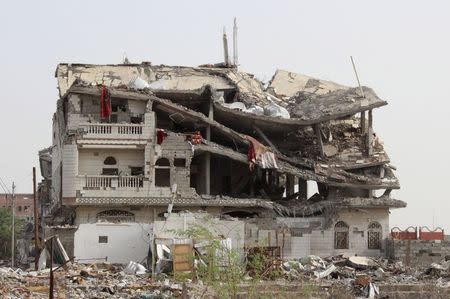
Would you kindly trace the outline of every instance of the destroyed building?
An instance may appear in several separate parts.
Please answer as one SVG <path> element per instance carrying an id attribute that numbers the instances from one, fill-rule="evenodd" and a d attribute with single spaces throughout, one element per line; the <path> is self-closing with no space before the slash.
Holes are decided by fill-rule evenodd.
<path id="1" fill-rule="evenodd" d="M 56 69 L 59 97 L 53 119 L 53 145 L 39 152 L 43 180 L 39 186 L 40 200 L 45 209 L 46 223 L 53 233 L 58 233 L 69 253 L 80 259 L 107 257 L 112 262 L 140 261 L 148 255 L 150 240 L 162 236 L 164 227 L 185 227 L 196 220 L 196 215 L 207 215 L 222 220 L 235 219 L 242 241 L 233 240 L 235 246 L 248 248 L 254 246 L 279 246 L 286 257 L 298 257 L 312 254 L 324 256 L 342 253 L 375 256 L 383 254 L 389 233 L 389 209 L 407 206 L 405 202 L 392 198 L 391 191 L 400 187 L 382 143 L 373 130 L 373 110 L 388 104 L 367 87 L 353 88 L 278 69 L 266 87 L 252 75 L 230 67 L 207 65 L 196 67 L 165 66 L 144 63 L 111 65 L 61 64 Z"/>

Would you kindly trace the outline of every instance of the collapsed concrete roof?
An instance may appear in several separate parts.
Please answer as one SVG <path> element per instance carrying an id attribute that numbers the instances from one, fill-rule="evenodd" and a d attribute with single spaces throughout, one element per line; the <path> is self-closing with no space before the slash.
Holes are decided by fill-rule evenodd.
<path id="1" fill-rule="evenodd" d="M 393 176 L 382 178 L 370 175 L 360 175 L 349 173 L 345 171 L 325 162 L 315 163 L 310 163 L 308 167 L 313 170 L 297 167 L 296 164 L 301 164 L 306 167 L 304 162 L 294 160 L 282 155 L 279 156 L 280 162 L 279 172 L 293 175 L 308 180 L 313 180 L 333 186 L 340 187 L 349 187 L 367 189 L 396 189 L 400 188 L 398 180 Z M 153 102 L 153 109 L 158 110 L 166 111 L 170 113 L 179 113 L 185 116 L 183 122 L 199 122 L 210 126 L 220 134 L 242 145 L 248 146 L 248 141 L 245 140 L 244 135 L 222 124 L 218 121 L 210 119 L 203 114 L 173 102 L 171 100 L 158 98 L 150 91 L 147 92 L 123 89 L 111 88 L 110 92 L 113 97 L 149 101 Z M 197 150 L 210 152 L 230 158 L 242 162 L 247 163 L 247 158 L 245 154 L 237 152 L 235 150 L 210 143 L 207 145 L 200 145 L 196 146 Z M 66 93 L 74 93 L 94 95 L 99 95 L 101 91 L 96 87 L 79 86 L 75 83 Z M 365 165 L 357 164 L 347 168 L 354 169 Z"/>
<path id="2" fill-rule="evenodd" d="M 156 94 L 181 93 L 201 96 L 205 86 L 211 86 L 214 90 L 221 91 L 237 90 L 234 97 L 248 108 L 254 105 L 262 107 L 273 103 L 287 109 L 291 115 L 290 119 L 275 117 L 267 118 L 266 116 L 243 112 L 238 109 L 231 109 L 219 101 L 214 102 L 225 120 L 232 116 L 242 122 L 248 120 L 258 125 L 264 126 L 268 122 L 270 128 L 274 125 L 284 131 L 288 126 L 304 126 L 342 117 L 384 106 L 388 103 L 380 99 L 370 88 L 364 87 L 364 97 L 360 94 L 358 89 L 346 87 L 332 82 L 315 79 L 301 75 L 279 71 L 275 74 L 267 90 L 263 89 L 262 83 L 256 79 L 254 75 L 238 71 L 234 68 L 200 67 L 187 67 L 143 64 L 119 65 L 59 64 L 55 74 L 58 80 L 60 96 L 63 97 L 73 83 L 78 80 L 94 86 L 102 84 L 111 87 L 131 86 L 138 80 L 147 84 L 147 88 Z M 296 78 L 295 84 L 285 84 L 290 80 L 282 80 L 287 76 Z M 280 89 L 286 89 L 285 93 L 276 93 Z"/>

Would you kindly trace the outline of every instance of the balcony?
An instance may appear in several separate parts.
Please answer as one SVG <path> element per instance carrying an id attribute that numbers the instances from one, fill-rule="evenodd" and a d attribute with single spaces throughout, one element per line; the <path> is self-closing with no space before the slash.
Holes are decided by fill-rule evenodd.
<path id="1" fill-rule="evenodd" d="M 150 136 L 144 136 L 144 124 L 121 124 L 99 123 L 84 123 L 80 125 L 84 132 L 85 132 L 84 137 L 90 139 L 138 139 L 136 140 L 148 138 Z"/>
<path id="2" fill-rule="evenodd" d="M 144 183 L 144 178 L 140 176 L 112 176 L 100 175 L 98 176 L 86 175 L 84 176 L 78 176 L 83 180 L 82 185 L 83 189 L 88 190 L 98 190 L 111 189 L 115 190 L 120 189 L 130 189 L 135 190 L 143 187 Z"/>

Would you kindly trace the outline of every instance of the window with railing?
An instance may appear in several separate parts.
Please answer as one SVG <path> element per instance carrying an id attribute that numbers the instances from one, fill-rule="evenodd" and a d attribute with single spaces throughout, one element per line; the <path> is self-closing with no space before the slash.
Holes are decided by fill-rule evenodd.
<path id="1" fill-rule="evenodd" d="M 349 247 L 349 228 L 348 224 L 343 221 L 340 221 L 335 224 L 335 234 L 334 239 L 335 249 L 348 249 Z"/>
<path id="2" fill-rule="evenodd" d="M 377 222 L 371 222 L 368 227 L 368 249 L 381 249 L 382 228 L 381 224 Z"/>

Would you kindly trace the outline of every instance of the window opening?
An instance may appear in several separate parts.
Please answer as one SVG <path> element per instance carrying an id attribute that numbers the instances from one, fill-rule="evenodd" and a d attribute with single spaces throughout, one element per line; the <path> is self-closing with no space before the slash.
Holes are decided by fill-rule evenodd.
<path id="1" fill-rule="evenodd" d="M 132 213 L 127 211 L 121 210 L 107 210 L 101 212 L 97 214 L 97 220 L 100 221 L 112 222 L 116 223 L 125 222 L 134 222 L 135 220 L 135 215 Z"/>
<path id="2" fill-rule="evenodd" d="M 170 187 L 170 163 L 168 159 L 166 158 L 161 158 L 156 161 L 155 166 L 155 186 L 162 187 Z"/>
<path id="3" fill-rule="evenodd" d="M 335 249 L 348 249 L 349 247 L 349 227 L 346 222 L 340 221 L 336 223 L 335 228 Z"/>
<path id="4" fill-rule="evenodd" d="M 109 175 L 113 176 L 118 175 L 118 168 L 103 168 L 102 171 L 102 175 Z"/>
<path id="5" fill-rule="evenodd" d="M 175 158 L 174 161 L 174 166 L 177 167 L 186 167 L 186 159 L 182 158 Z"/>
<path id="6" fill-rule="evenodd" d="M 116 165 L 117 163 L 117 162 L 115 158 L 111 156 L 107 157 L 104 161 L 104 165 Z"/>
<path id="7" fill-rule="evenodd" d="M 144 175 L 144 172 L 143 167 L 136 167 L 130 166 L 130 171 L 132 176 Z"/>
<path id="8" fill-rule="evenodd" d="M 381 225 L 377 222 L 371 222 L 368 227 L 368 249 L 381 249 L 381 245 L 382 229 Z"/>

